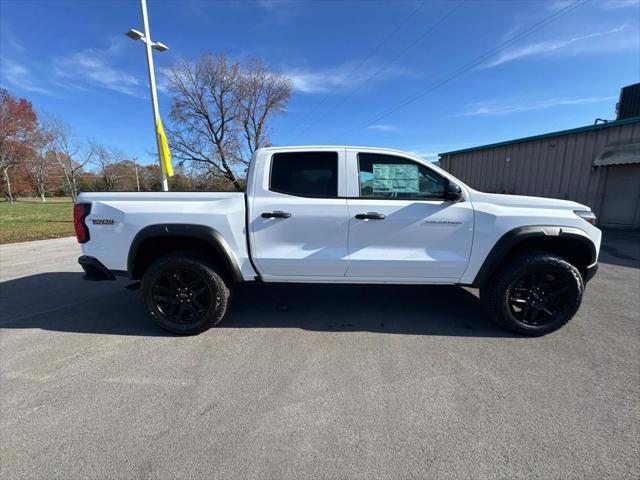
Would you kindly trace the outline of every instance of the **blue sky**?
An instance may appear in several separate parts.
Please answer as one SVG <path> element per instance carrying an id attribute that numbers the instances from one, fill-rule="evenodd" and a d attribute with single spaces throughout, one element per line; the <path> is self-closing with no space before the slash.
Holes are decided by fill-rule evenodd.
<path id="1" fill-rule="evenodd" d="M 154 55 L 159 72 L 179 58 L 196 58 L 206 51 L 227 53 L 233 58 L 260 57 L 295 81 L 295 89 L 287 115 L 276 120 L 271 140 L 276 144 L 349 144 L 391 147 L 416 152 L 432 160 L 438 152 L 591 124 L 596 117 L 612 119 L 620 87 L 640 81 L 640 2 L 636 0 L 587 1 L 469 68 L 462 67 L 567 6 L 574 1 L 340 1 L 148 1 L 152 38 L 169 45 L 170 51 Z M 119 148 L 147 163 L 155 146 L 143 45 L 122 35 L 130 28 L 142 29 L 138 1 L 0 1 L 0 84 L 15 95 L 28 97 L 39 111 L 55 114 L 73 126 L 80 136 Z M 167 118 L 170 98 L 160 91 L 160 109 Z"/>

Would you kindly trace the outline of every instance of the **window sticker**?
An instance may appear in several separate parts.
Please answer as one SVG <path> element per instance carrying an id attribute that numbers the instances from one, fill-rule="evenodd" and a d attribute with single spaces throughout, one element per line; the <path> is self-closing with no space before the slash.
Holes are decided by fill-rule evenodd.
<path id="1" fill-rule="evenodd" d="M 373 194 L 403 193 L 419 193 L 419 172 L 418 165 L 414 164 L 373 164 Z"/>

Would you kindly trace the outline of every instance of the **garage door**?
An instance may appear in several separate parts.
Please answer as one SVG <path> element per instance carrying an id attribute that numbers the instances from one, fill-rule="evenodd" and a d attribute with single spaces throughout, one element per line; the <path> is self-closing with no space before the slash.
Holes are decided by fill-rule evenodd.
<path id="1" fill-rule="evenodd" d="M 640 201 L 640 164 L 615 165 L 607 166 L 607 175 L 603 201 L 600 216 L 600 223 L 606 226 L 629 227 L 639 226 L 634 224 L 636 220 Z"/>

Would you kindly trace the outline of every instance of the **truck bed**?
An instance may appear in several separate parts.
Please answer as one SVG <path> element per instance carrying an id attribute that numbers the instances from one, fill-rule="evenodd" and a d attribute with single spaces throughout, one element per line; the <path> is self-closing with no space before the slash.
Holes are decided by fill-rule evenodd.
<path id="1" fill-rule="evenodd" d="M 127 270 L 127 257 L 122 253 L 128 251 L 136 235 L 144 228 L 159 224 L 202 225 L 209 226 L 224 238 L 245 279 L 254 279 L 255 273 L 251 266 L 248 253 L 245 223 L 246 219 L 245 195 L 241 192 L 93 192 L 80 194 L 78 203 L 92 203 L 91 212 L 86 218 L 92 240 L 83 245 L 83 254 L 98 257 L 109 270 L 123 271 Z"/>

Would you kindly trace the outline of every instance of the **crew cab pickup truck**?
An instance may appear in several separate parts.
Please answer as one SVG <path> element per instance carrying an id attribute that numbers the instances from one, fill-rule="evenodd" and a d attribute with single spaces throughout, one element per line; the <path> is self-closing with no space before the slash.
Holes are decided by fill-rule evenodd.
<path id="1" fill-rule="evenodd" d="M 524 335 L 543 335 L 565 325 L 580 307 L 585 285 L 596 272 L 601 233 L 595 226 L 595 216 L 587 206 L 564 200 L 486 193 L 475 190 L 429 162 L 411 154 L 387 149 L 315 146 L 257 149 L 249 165 L 246 192 L 220 193 L 82 193 L 74 209 L 75 230 L 83 252 L 79 262 L 90 280 L 112 280 L 120 274 L 141 282 L 142 295 L 150 317 L 163 328 L 177 334 L 196 334 L 220 323 L 229 305 L 233 286 L 240 282 L 285 282 L 448 285 L 476 287 L 493 318 L 501 326 Z"/>

